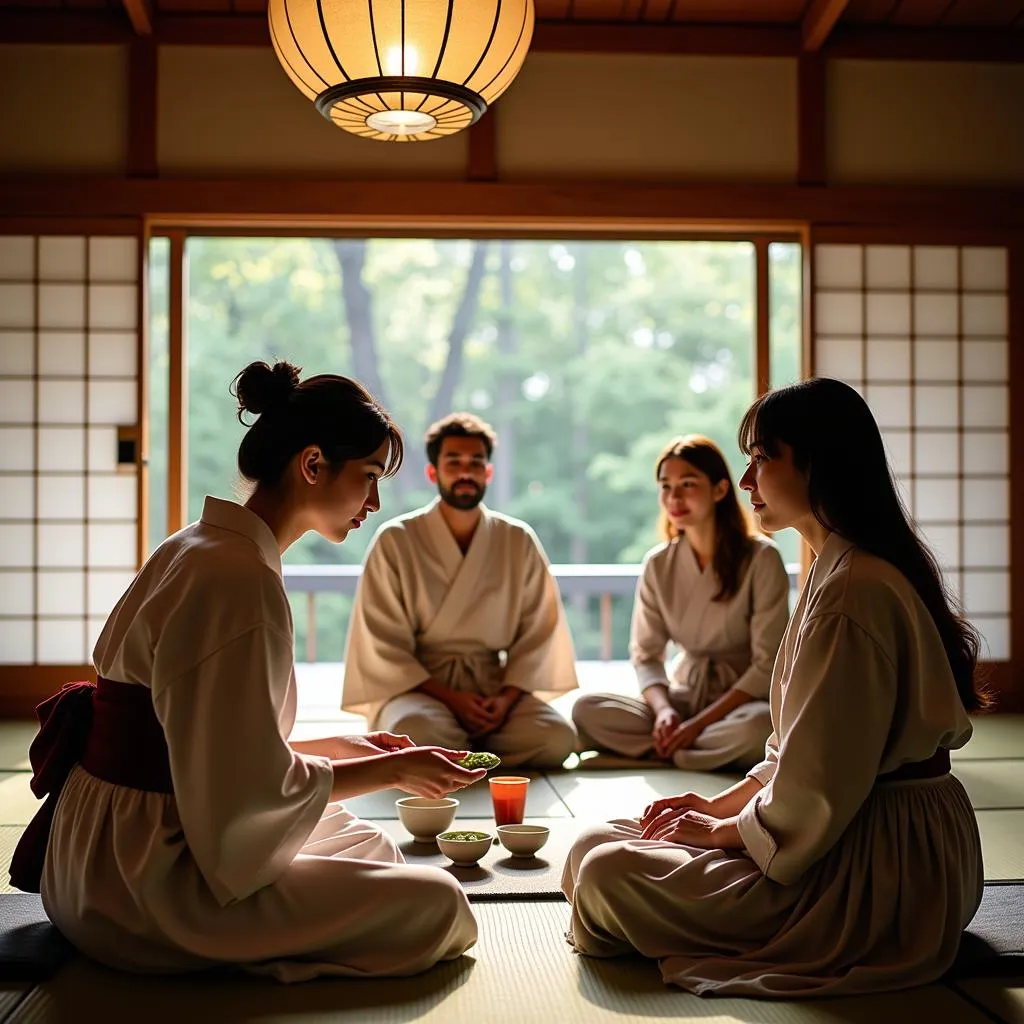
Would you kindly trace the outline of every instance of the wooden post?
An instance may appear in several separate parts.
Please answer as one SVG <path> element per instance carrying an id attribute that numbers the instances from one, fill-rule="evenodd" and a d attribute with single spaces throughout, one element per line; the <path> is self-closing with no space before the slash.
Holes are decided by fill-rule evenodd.
<path id="1" fill-rule="evenodd" d="M 172 534 L 181 529 L 187 522 L 187 448 L 188 426 L 187 391 L 187 266 L 185 254 L 186 233 L 182 231 L 171 231 L 169 235 L 170 246 L 169 265 L 169 371 L 168 428 L 167 533 Z"/>
<path id="2" fill-rule="evenodd" d="M 603 661 L 611 661 L 613 652 L 612 609 L 612 595 L 606 592 L 601 594 L 600 601 L 601 641 L 601 655 Z"/>

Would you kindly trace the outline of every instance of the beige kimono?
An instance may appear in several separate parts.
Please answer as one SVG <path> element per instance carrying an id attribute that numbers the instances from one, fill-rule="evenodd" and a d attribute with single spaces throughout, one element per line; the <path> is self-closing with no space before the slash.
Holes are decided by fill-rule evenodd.
<path id="1" fill-rule="evenodd" d="M 978 824 L 965 790 L 952 774 L 912 782 L 880 779 L 905 764 L 928 760 L 939 748 L 961 748 L 972 734 L 938 632 L 916 592 L 898 570 L 832 534 L 814 564 L 779 652 L 771 687 L 773 732 L 765 760 L 749 773 L 763 785 L 737 818 L 745 850 L 705 850 L 662 841 L 642 841 L 636 820 L 615 822 L 586 831 L 577 841 L 564 870 L 563 889 L 573 904 L 570 940 L 580 952 L 606 957 L 634 950 L 661 961 L 663 979 L 694 992 L 783 998 L 889 990 L 935 981 L 952 965 L 962 932 L 979 906 L 984 883 Z"/>
<path id="2" fill-rule="evenodd" d="M 755 549 L 736 594 L 728 601 L 714 601 L 720 583 L 712 568 L 702 572 L 685 536 L 653 549 L 645 559 L 637 588 L 631 627 L 630 653 L 641 691 L 653 685 L 667 686 L 669 700 L 684 720 L 694 716 L 733 687 L 754 698 L 703 730 L 691 749 L 676 751 L 672 760 L 677 767 L 692 770 L 712 770 L 737 763 L 746 768 L 761 760 L 771 727 L 768 693 L 773 665 L 789 616 L 788 601 L 789 581 L 776 545 L 763 538 L 754 538 Z M 573 715 L 584 750 L 589 746 L 636 758 L 652 753 L 654 715 L 645 699 L 599 693 L 582 695 L 574 706 Z M 670 640 L 682 650 L 666 671 L 665 653 Z"/>
<path id="3" fill-rule="evenodd" d="M 486 509 L 464 556 L 435 503 L 382 525 L 367 554 L 350 621 L 345 663 L 342 708 L 366 715 L 375 727 L 410 736 L 416 742 L 466 750 L 474 743 L 452 713 L 439 701 L 415 689 L 429 678 L 453 689 L 493 696 L 506 684 L 525 691 L 499 730 L 479 740 L 478 745 L 502 757 L 507 766 L 557 767 L 577 746 L 572 725 L 542 699 L 577 687 L 574 652 L 558 589 L 538 539 L 526 524 Z"/>
<path id="4" fill-rule="evenodd" d="M 476 941 L 476 924 L 461 886 L 442 869 L 407 866 L 390 836 L 329 800 L 334 775 L 330 760 L 294 752 L 286 741 L 296 713 L 292 625 L 276 541 L 263 519 L 233 503 L 207 497 L 202 519 L 168 539 L 150 558 L 110 616 L 93 653 L 97 672 L 105 678 L 149 687 L 166 739 L 175 794 L 169 795 L 112 785 L 75 766 L 60 796 L 40 884 L 46 913 L 78 948 L 105 964 L 125 970 L 160 973 L 235 964 L 291 982 L 325 974 L 364 976 L 413 974 L 464 952 Z"/>

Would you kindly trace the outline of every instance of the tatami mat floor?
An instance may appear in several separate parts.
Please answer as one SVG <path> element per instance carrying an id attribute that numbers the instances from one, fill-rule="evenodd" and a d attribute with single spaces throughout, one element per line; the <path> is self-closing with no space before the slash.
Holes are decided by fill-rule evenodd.
<path id="1" fill-rule="evenodd" d="M 1024 1023 L 1024 980 L 973 981 L 875 997 L 805 1003 L 704 1000 L 664 987 L 654 965 L 638 960 L 592 962 L 574 955 L 562 940 L 569 907 L 553 902 L 475 903 L 481 942 L 467 956 L 418 978 L 380 981 L 326 981 L 291 987 L 245 977 L 139 978 L 114 973 L 77 958 L 49 982 L 36 987 L 0 982 L 0 1022 L 56 1022 L 103 1016 L 106 1021 L 258 1021 L 262 1024 L 317 1024 L 329 1022 L 459 1024 L 482 1021 L 492 1024 L 618 1024 L 669 1019 L 692 1019 L 707 1024 L 903 1024 L 910 1019 L 948 1024 Z M 1024 715 L 979 718 L 972 743 L 955 755 L 954 771 L 963 781 L 978 812 L 988 879 L 1024 879 Z M 582 769 L 535 776 L 529 811 L 534 821 L 547 818 L 591 820 L 636 814 L 655 797 L 691 789 L 710 795 L 731 783 L 735 777 L 632 768 Z M 27 749 L 35 730 L 29 723 L 0 723 L 0 883 L 5 882 L 12 847 L 38 805 L 29 788 Z M 307 689 L 297 736 L 355 731 L 361 723 L 339 714 L 325 674 Z M 393 820 L 393 793 L 364 798 L 359 814 Z M 487 815 L 486 792 L 465 794 L 464 818 Z M 584 688 L 618 688 L 605 678 L 585 679 Z"/>

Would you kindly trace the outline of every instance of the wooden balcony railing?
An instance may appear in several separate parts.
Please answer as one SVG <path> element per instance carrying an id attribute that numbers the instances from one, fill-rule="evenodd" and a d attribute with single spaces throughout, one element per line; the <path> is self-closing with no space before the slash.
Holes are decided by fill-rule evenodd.
<path id="1" fill-rule="evenodd" d="M 637 564 L 558 564 L 550 566 L 564 601 L 576 596 L 599 597 L 602 661 L 613 660 L 612 600 L 616 596 L 633 595 L 641 566 Z M 323 592 L 353 596 L 362 568 L 358 565 L 285 565 L 283 569 L 286 588 L 290 594 L 305 594 L 307 610 L 307 627 L 304 659 L 311 663 L 317 661 L 316 597 Z M 799 582 L 799 564 L 786 565 L 790 583 L 792 605 Z"/>

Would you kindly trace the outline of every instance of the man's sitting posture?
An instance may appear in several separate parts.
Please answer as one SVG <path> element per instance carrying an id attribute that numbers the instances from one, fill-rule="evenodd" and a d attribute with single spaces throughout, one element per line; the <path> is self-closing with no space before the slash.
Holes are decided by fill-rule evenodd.
<path id="1" fill-rule="evenodd" d="M 367 554 L 352 613 L 347 645 L 342 707 L 366 715 L 376 728 L 409 735 L 416 744 L 435 744 L 455 749 L 485 749 L 501 756 L 506 766 L 557 767 L 577 747 L 573 726 L 535 693 L 563 693 L 577 687 L 574 652 L 558 590 L 539 540 L 527 524 L 487 509 L 481 502 L 493 472 L 490 460 L 497 439 L 490 426 L 470 414 L 452 414 L 431 427 L 427 434 L 428 478 L 438 487 L 439 500 L 381 526 Z"/>

